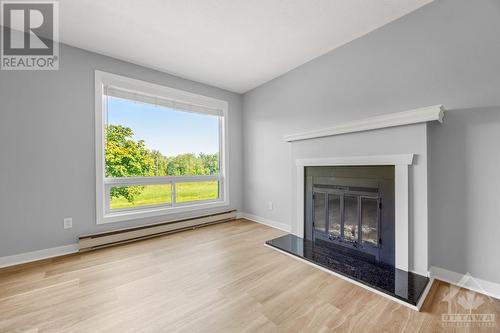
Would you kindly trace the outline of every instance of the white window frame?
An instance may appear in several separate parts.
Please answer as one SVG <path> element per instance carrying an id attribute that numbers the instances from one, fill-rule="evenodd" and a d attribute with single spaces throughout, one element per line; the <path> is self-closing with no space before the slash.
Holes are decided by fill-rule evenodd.
<path id="1" fill-rule="evenodd" d="M 95 75 L 95 139 L 96 161 L 96 220 L 98 224 L 117 222 L 135 219 L 170 215 L 185 212 L 229 206 L 229 179 L 227 170 L 228 166 L 228 102 L 221 100 L 131 78 L 119 75 L 96 70 Z M 125 90 L 148 96 L 156 97 L 174 105 L 188 106 L 197 112 L 206 109 L 208 114 L 212 110 L 216 110 L 220 115 L 219 120 L 219 154 L 220 166 L 219 175 L 146 177 L 105 178 L 105 143 L 104 132 L 105 126 L 106 98 L 104 94 L 104 89 L 109 86 L 118 87 Z M 123 209 L 109 210 L 109 189 L 116 185 L 132 185 L 165 184 L 166 182 L 172 184 L 172 205 L 162 205 Z M 183 203 L 175 203 L 175 184 L 182 182 L 219 180 L 219 198 L 215 200 L 198 201 Z"/>

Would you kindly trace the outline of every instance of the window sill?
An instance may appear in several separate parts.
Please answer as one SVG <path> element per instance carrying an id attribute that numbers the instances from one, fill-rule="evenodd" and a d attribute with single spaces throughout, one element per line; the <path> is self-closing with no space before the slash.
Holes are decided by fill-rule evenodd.
<path id="1" fill-rule="evenodd" d="M 162 216 L 168 216 L 174 214 L 186 212 L 190 212 L 214 208 L 229 207 L 229 201 L 212 201 L 214 202 L 194 203 L 190 205 L 186 205 L 173 207 L 163 207 L 159 208 L 157 207 L 149 209 L 141 209 L 108 213 L 103 216 L 98 216 L 97 224 L 103 224 L 127 221 L 131 220 Z"/>

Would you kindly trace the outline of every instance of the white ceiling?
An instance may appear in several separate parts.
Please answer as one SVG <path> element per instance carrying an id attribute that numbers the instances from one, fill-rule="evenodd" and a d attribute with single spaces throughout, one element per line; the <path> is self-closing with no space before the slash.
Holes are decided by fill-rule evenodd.
<path id="1" fill-rule="evenodd" d="M 433 0 L 141 0 L 60 0 L 60 40 L 64 43 L 135 63 L 239 93 L 243 93 L 268 81 L 308 61 L 357 38 L 406 14 Z"/>

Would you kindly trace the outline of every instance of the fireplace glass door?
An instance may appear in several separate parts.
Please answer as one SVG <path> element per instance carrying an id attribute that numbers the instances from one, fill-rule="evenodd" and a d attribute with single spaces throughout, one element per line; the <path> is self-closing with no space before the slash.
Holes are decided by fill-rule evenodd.
<path id="1" fill-rule="evenodd" d="M 360 251 L 373 255 L 378 258 L 379 241 L 380 233 L 380 216 L 381 204 L 378 189 L 366 188 L 353 188 L 330 185 L 313 187 L 313 237 L 328 241 L 345 246 L 352 247 Z"/>
<path id="2" fill-rule="evenodd" d="M 317 195 L 315 195 L 314 202 L 314 228 L 321 232 L 325 230 L 326 226 L 326 212 L 325 208 L 326 204 L 326 199 L 325 199 L 327 194 L 323 193 L 317 193 Z"/>
<path id="3" fill-rule="evenodd" d="M 354 242 L 358 241 L 358 197 L 349 195 L 344 195 L 344 217 L 343 221 L 344 239 Z"/>
<path id="4" fill-rule="evenodd" d="M 328 227 L 328 233 L 335 237 L 341 237 L 341 196 L 337 194 L 333 194 L 328 194 L 328 222 L 329 220 Z"/>
<path id="5" fill-rule="evenodd" d="M 362 238 L 363 242 L 376 246 L 378 245 L 378 215 L 379 203 L 377 199 L 373 198 L 365 197 L 361 197 L 361 216 L 362 234 Z"/>

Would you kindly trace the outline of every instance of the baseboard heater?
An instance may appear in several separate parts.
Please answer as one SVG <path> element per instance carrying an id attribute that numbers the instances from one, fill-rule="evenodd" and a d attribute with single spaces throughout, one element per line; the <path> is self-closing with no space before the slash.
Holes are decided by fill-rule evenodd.
<path id="1" fill-rule="evenodd" d="M 159 236 L 167 234 L 209 225 L 228 221 L 236 219 L 236 210 L 230 210 L 215 214 L 199 216 L 183 219 L 154 224 L 131 228 L 118 230 L 96 234 L 83 236 L 79 237 L 79 251 L 83 252 L 116 245 L 145 239 Z"/>

